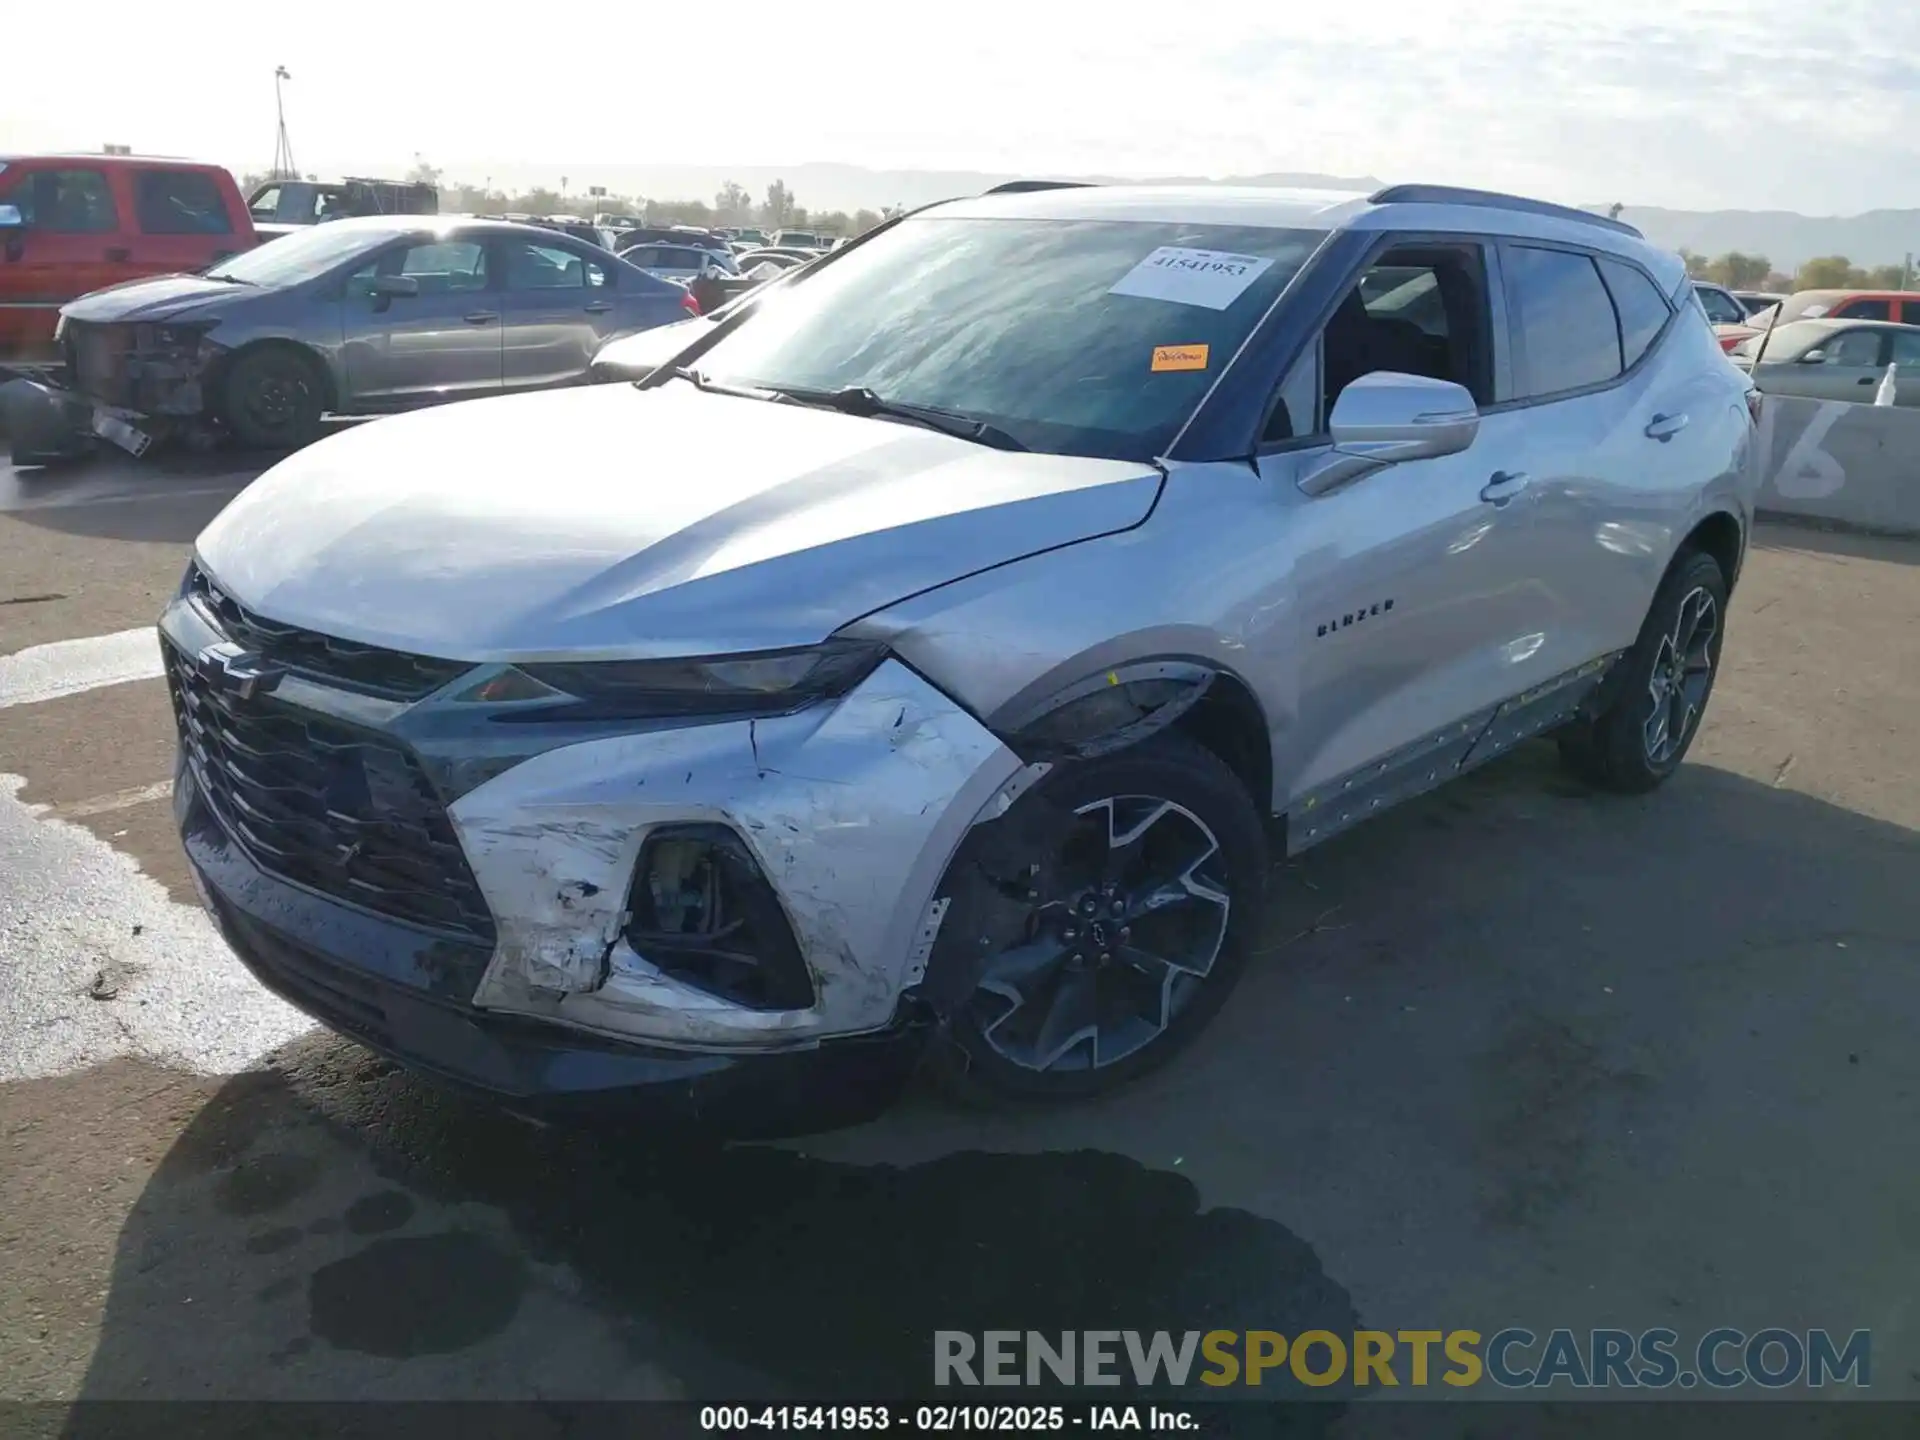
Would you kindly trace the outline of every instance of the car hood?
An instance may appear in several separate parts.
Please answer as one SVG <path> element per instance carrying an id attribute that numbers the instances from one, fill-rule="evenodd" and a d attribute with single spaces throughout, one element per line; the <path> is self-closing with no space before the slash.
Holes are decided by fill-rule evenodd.
<path id="1" fill-rule="evenodd" d="M 648 392 L 618 384 L 461 403 L 370 423 L 328 438 L 281 462 L 234 500 L 199 537 L 200 563 L 241 603 L 281 623 L 424 655 L 476 661 L 719 653 L 817 643 L 848 622 L 914 593 L 1051 548 L 1133 527 L 1149 515 L 1164 477 L 1150 464 L 1001 451 L 911 425 L 701 391 L 676 380 Z"/>
<path id="2" fill-rule="evenodd" d="M 249 293 L 258 294 L 259 290 L 185 273 L 128 281 L 84 295 L 63 307 L 62 313 L 72 320 L 96 323 L 111 323 L 179 320 Z"/>

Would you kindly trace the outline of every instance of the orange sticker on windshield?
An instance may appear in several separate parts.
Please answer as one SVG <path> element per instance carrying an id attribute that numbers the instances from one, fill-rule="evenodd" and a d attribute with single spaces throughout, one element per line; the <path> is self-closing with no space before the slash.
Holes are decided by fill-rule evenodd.
<path id="1" fill-rule="evenodd" d="M 1173 371 L 1200 371 L 1208 368 L 1209 346 L 1205 344 L 1191 345 L 1175 345 L 1154 347 L 1150 369 L 1154 372 Z"/>

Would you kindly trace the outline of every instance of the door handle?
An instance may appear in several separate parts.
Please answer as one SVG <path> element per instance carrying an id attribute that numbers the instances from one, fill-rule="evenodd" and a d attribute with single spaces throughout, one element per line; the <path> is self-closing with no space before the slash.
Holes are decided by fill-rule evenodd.
<path id="1" fill-rule="evenodd" d="M 1531 478 L 1527 473 L 1499 471 L 1494 474 L 1480 492 L 1480 499 L 1498 506 L 1506 505 L 1530 484 Z"/>
<path id="2" fill-rule="evenodd" d="M 588 304 L 585 308 L 586 313 L 593 314 L 601 314 L 609 311 L 613 308 L 609 302 L 596 302 Z"/>
<path id="3" fill-rule="evenodd" d="M 1875 377 L 1869 376 L 1862 376 L 1856 383 L 1863 386 L 1869 385 L 1873 385 L 1877 383 Z"/>
<path id="4" fill-rule="evenodd" d="M 104 258 L 109 262 L 122 263 L 128 261 L 130 257 L 130 249 L 122 247 L 112 247 L 106 249 Z"/>
<path id="5" fill-rule="evenodd" d="M 465 322 L 474 325 L 482 325 L 490 323 L 499 318 L 498 312 L 481 310 L 467 313 L 464 317 Z"/>
<path id="6" fill-rule="evenodd" d="M 1670 439 L 1689 424 L 1689 417 L 1683 413 L 1676 414 L 1656 414 L 1646 427 L 1644 432 L 1648 438 L 1664 442 Z"/>

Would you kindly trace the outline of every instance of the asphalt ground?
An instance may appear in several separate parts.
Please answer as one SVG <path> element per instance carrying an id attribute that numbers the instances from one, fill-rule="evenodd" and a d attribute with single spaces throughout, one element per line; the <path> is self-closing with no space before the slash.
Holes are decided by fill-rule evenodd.
<path id="1" fill-rule="evenodd" d="M 1732 607 L 1723 673 L 1701 738 L 1673 783 L 1641 800 L 1593 795 L 1565 777 L 1543 743 L 1327 845 L 1285 869 L 1258 963 L 1201 1044 L 1167 1070 L 1103 1102 L 1015 1116 L 963 1113 L 918 1090 L 874 1125 L 788 1145 L 663 1149 L 634 1127 L 545 1132 L 444 1095 L 289 1012 L 239 970 L 199 913 L 170 822 L 171 727 L 139 637 L 19 653 L 148 627 L 178 580 L 193 535 L 253 473 L 231 457 L 137 464 L 112 457 L 56 474 L 0 470 L 0 674 L 0 1399 L 876 1397 L 925 1387 L 937 1328 L 1330 1329 L 1674 1328 L 1687 1342 L 1713 1327 L 1870 1330 L 1874 1396 L 1920 1398 L 1920 1172 L 1914 1140 L 1920 1115 L 1920 545 L 1765 527 Z"/>

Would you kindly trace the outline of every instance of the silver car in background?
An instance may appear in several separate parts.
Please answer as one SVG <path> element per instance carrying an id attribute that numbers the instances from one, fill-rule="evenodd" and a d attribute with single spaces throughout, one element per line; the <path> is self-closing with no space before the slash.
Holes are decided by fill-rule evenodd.
<path id="1" fill-rule="evenodd" d="M 136 281 L 88 294 L 62 308 L 59 338 L 73 381 L 90 399 L 139 423 L 200 419 L 221 424 L 245 444 L 266 447 L 297 446 L 315 437 L 323 414 L 375 414 L 437 402 L 580 383 L 599 347 L 611 339 L 686 318 L 687 293 L 598 247 L 554 231 L 502 221 L 404 216 L 350 219 L 303 230 L 217 264 L 205 272 Z"/>
<path id="2" fill-rule="evenodd" d="M 1872 404 L 1890 365 L 1898 365 L 1907 382 L 1896 387 L 1896 404 L 1920 406 L 1920 326 L 1877 321 L 1813 319 L 1776 325 L 1770 333 L 1747 336 L 1728 353 L 1735 366 L 1751 375 L 1762 393 Z"/>

